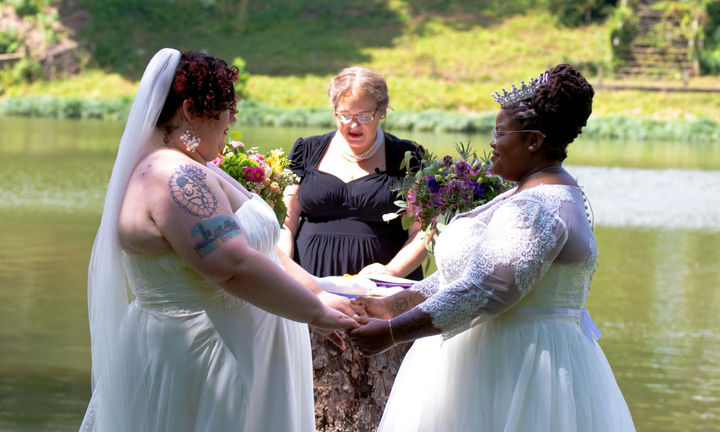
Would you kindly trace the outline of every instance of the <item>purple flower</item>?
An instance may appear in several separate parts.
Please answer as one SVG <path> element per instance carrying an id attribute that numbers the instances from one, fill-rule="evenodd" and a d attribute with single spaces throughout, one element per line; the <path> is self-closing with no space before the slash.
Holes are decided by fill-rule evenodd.
<path id="1" fill-rule="evenodd" d="M 449 167 L 453 165 L 453 161 L 452 157 L 448 155 L 443 158 L 443 164 L 445 167 Z"/>
<path id="2" fill-rule="evenodd" d="M 435 192 L 437 193 L 433 193 L 433 204 L 437 207 L 441 207 L 445 205 L 446 205 L 446 201 L 444 197 L 443 199 L 442 192 Z M 443 188 L 441 189 L 445 189 L 447 188 Z"/>
<path id="3" fill-rule="evenodd" d="M 462 181 L 460 180 L 454 179 L 449 182 L 448 186 L 448 190 L 452 193 L 461 194 L 467 188 L 466 184 Z"/>
<path id="4" fill-rule="evenodd" d="M 454 170 L 457 175 L 462 178 L 466 177 L 471 171 L 471 166 L 467 161 L 461 160 L 455 164 Z"/>
<path id="5" fill-rule="evenodd" d="M 427 181 L 428 189 L 432 192 L 436 192 L 439 190 L 440 186 L 437 181 L 434 177 L 430 177 Z"/>
<path id="6" fill-rule="evenodd" d="M 473 194 L 476 198 L 484 198 L 485 196 L 485 187 L 486 186 L 481 183 L 474 182 L 470 182 L 470 187 L 472 188 Z"/>

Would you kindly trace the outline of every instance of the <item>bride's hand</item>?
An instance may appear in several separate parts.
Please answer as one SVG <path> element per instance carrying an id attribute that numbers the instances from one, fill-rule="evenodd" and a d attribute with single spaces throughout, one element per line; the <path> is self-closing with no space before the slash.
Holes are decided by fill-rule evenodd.
<path id="1" fill-rule="evenodd" d="M 349 330 L 359 328 L 360 326 L 353 318 L 331 308 L 324 306 L 322 310 L 316 318 L 308 324 L 315 330 L 329 339 L 335 344 L 343 350 L 345 347 L 344 342 L 337 331 L 344 330 Z"/>
<path id="2" fill-rule="evenodd" d="M 379 263 L 374 263 L 367 266 L 360 270 L 358 274 L 359 277 L 367 277 L 371 275 L 378 274 L 382 274 L 393 275 L 391 271 L 384 265 Z"/>
<path id="3" fill-rule="evenodd" d="M 363 327 L 347 331 L 347 335 L 355 349 L 361 354 L 365 356 L 373 356 L 384 352 L 393 347 L 393 341 L 390 332 L 388 321 L 373 318 L 363 317 L 356 317 L 356 319 Z"/>
<path id="4" fill-rule="evenodd" d="M 341 312 L 349 316 L 358 315 L 363 316 L 367 315 L 365 308 L 360 304 L 353 304 L 349 298 L 337 295 L 327 292 L 322 292 L 318 294 L 318 296 L 322 303 L 331 308 Z"/>
<path id="5" fill-rule="evenodd" d="M 367 314 L 356 313 L 361 316 L 366 315 L 373 318 L 377 318 L 387 320 L 393 318 L 388 302 L 387 298 L 358 297 L 350 301 L 350 304 L 355 308 L 362 308 Z"/>

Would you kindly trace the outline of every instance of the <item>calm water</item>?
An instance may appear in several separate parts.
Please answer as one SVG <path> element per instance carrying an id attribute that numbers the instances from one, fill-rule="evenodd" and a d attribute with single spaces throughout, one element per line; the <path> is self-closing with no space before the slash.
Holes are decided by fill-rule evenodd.
<path id="1" fill-rule="evenodd" d="M 601 344 L 612 366 L 640 432 L 720 431 L 720 208 L 720 146 L 687 146 L 680 143 L 665 144 L 580 141 L 572 146 L 568 170 L 579 178 L 593 204 L 601 262 L 594 279 L 588 306 L 604 333 Z M 111 123 L 0 118 L 0 269 L 0 431 L 77 431 L 90 394 L 90 360 L 86 292 L 87 263 L 99 219 L 103 196 L 123 125 Z M 295 138 L 321 132 L 317 130 L 244 128 L 244 143 L 265 149 L 280 147 L 289 150 Z M 469 140 L 484 149 L 490 137 L 481 136 L 399 133 L 439 153 L 450 153 L 454 142 Z"/>

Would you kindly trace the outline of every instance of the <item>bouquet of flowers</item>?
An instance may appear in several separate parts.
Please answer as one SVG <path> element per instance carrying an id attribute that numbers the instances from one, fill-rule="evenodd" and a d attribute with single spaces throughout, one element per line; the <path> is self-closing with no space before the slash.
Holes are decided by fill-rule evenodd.
<path id="1" fill-rule="evenodd" d="M 253 147 L 246 150 L 244 144 L 240 141 L 241 133 L 237 131 L 230 134 L 225 148 L 212 163 L 224 171 L 240 183 L 249 191 L 257 194 L 264 199 L 274 211 L 281 227 L 287 215 L 287 208 L 283 200 L 283 192 L 286 187 L 300 181 L 299 177 L 287 168 L 290 162 L 281 149 L 272 150 L 264 155 L 260 154 L 257 147 Z"/>
<path id="2" fill-rule="evenodd" d="M 455 146 L 460 158 L 454 158 L 448 155 L 439 160 L 430 151 L 421 156 L 418 168 L 410 169 L 411 152 L 406 153 L 400 168 L 408 167 L 405 178 L 401 179 L 394 187 L 401 199 L 394 202 L 400 208 L 399 212 L 383 215 L 386 221 L 402 216 L 402 227 L 407 229 L 416 222 L 420 223 L 425 234 L 425 245 L 432 253 L 433 233 L 440 233 L 455 215 L 472 209 L 488 202 L 504 191 L 510 189 L 513 184 L 491 173 L 489 157 L 485 155 L 480 159 L 470 146 L 461 143 Z"/>

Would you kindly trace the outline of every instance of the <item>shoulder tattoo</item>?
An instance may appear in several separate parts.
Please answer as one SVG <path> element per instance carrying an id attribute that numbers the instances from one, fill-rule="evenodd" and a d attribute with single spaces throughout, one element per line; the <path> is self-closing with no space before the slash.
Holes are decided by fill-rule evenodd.
<path id="1" fill-rule="evenodd" d="M 188 164 L 177 168 L 170 177 L 168 181 L 168 187 L 173 200 L 184 210 L 191 215 L 202 218 L 206 218 L 210 217 L 216 213 L 218 205 L 216 196 L 209 188 L 205 181 L 206 177 L 206 173 L 196 166 Z"/>

